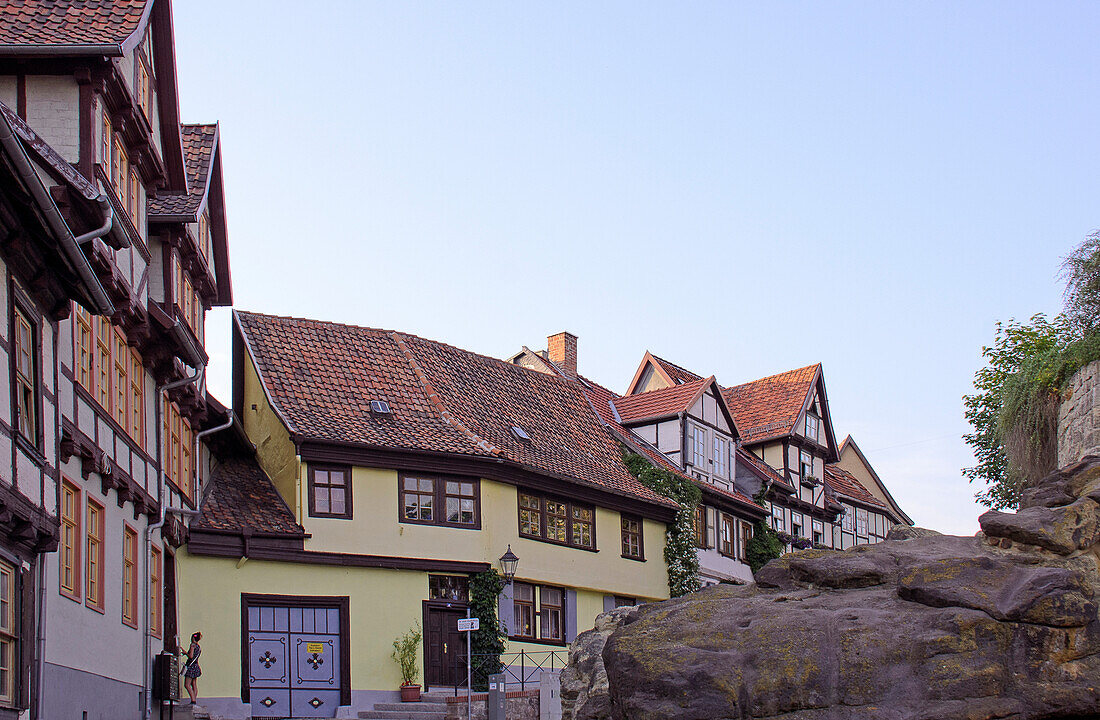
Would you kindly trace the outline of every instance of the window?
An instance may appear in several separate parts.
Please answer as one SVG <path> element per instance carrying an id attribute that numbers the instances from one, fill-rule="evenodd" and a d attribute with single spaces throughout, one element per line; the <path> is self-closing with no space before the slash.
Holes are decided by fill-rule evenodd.
<path id="1" fill-rule="evenodd" d="M 806 422 L 805 426 L 807 439 L 808 438 L 817 442 L 819 435 L 820 419 L 816 416 L 807 412 L 806 417 Z"/>
<path id="2" fill-rule="evenodd" d="M 131 368 L 130 373 L 130 402 L 131 410 L 128 430 L 132 438 L 136 440 L 140 447 L 144 447 L 144 368 L 142 359 L 136 350 L 131 350 L 130 357 Z"/>
<path id="3" fill-rule="evenodd" d="M 122 623 L 137 628 L 137 618 L 136 614 L 138 602 L 137 589 L 138 585 L 137 550 L 137 532 L 125 524 L 123 542 L 123 576 L 122 599 Z"/>
<path id="4" fill-rule="evenodd" d="M 616 608 L 629 606 L 632 607 L 637 605 L 637 601 L 635 598 L 622 596 L 614 596 L 614 607 Z"/>
<path id="5" fill-rule="evenodd" d="M 192 431 L 187 420 L 181 416 L 178 406 L 165 397 L 162 405 L 165 468 L 164 472 L 184 497 L 190 499 L 194 497 L 194 460 L 192 452 Z"/>
<path id="6" fill-rule="evenodd" d="M 748 562 L 748 546 L 753 534 L 753 528 L 751 524 L 744 521 L 740 521 L 740 534 L 739 539 L 740 553 L 739 557 L 744 561 Z"/>
<path id="7" fill-rule="evenodd" d="M 114 335 L 113 359 L 114 399 L 113 415 L 117 423 L 124 428 L 128 427 L 130 420 L 128 401 L 131 389 L 129 380 L 130 362 L 130 356 L 125 337 L 120 330 L 116 329 Z"/>
<path id="8" fill-rule="evenodd" d="M 136 167 L 131 166 L 128 180 L 129 182 L 127 196 L 127 210 L 130 217 L 135 225 L 139 225 L 140 189 L 140 179 Z"/>
<path id="9" fill-rule="evenodd" d="M 14 336 L 16 411 L 15 423 L 17 431 L 24 438 L 37 446 L 38 428 L 37 358 L 38 354 L 34 326 L 23 311 L 16 305 L 14 315 Z"/>
<path id="10" fill-rule="evenodd" d="M 199 224 L 198 241 L 200 253 L 204 260 L 209 264 L 210 242 L 210 238 L 209 217 L 208 212 L 204 211 L 199 219 Z"/>
<path id="11" fill-rule="evenodd" d="M 112 146 L 113 142 L 112 125 L 108 115 L 106 111 L 103 112 L 102 120 L 100 158 L 100 162 L 105 173 L 110 177 L 112 170 Z"/>
<path id="12" fill-rule="evenodd" d="M 696 547 L 704 549 L 708 548 L 707 536 L 708 532 L 707 523 L 707 512 L 704 505 L 700 504 L 696 508 L 694 520 L 694 526 Z"/>
<path id="13" fill-rule="evenodd" d="M 563 594 L 562 588 L 544 586 L 540 588 L 540 639 L 555 641 L 559 642 L 564 641 L 563 614 Z"/>
<path id="14" fill-rule="evenodd" d="M 0 560 L 0 704 L 11 706 L 15 700 L 15 688 L 17 647 L 18 639 L 16 603 L 16 576 L 15 567 Z"/>
<path id="15" fill-rule="evenodd" d="M 467 602 L 469 594 L 468 589 L 468 578 L 463 576 L 429 575 L 429 600 L 442 600 L 462 602 Z"/>
<path id="16" fill-rule="evenodd" d="M 60 590 L 61 594 L 79 601 L 81 589 L 80 568 L 80 546 L 82 541 L 80 524 L 82 511 L 80 498 L 81 491 L 65 480 L 62 485 L 61 502 L 61 536 L 59 546 Z"/>
<path id="17" fill-rule="evenodd" d="M 773 528 L 778 531 L 786 531 L 786 526 L 782 508 L 773 504 L 771 509 Z"/>
<path id="18" fill-rule="evenodd" d="M 111 332 L 110 320 L 99 315 L 96 319 L 96 345 L 97 351 L 96 358 L 97 368 L 95 373 L 96 383 L 96 398 L 103 409 L 109 412 L 110 406 L 111 348 L 110 344 Z"/>
<path id="19" fill-rule="evenodd" d="M 822 521 L 816 519 L 812 521 L 812 541 L 816 544 L 820 544 L 824 543 L 824 525 Z"/>
<path id="20" fill-rule="evenodd" d="M 521 492 L 517 495 L 519 499 L 519 523 L 521 536 L 592 550 L 596 550 L 595 525 L 594 527 L 595 509 L 590 506 L 548 498 Z"/>
<path id="21" fill-rule="evenodd" d="M 798 538 L 803 536 L 802 529 L 802 516 L 792 513 L 791 526 L 791 533 L 794 537 Z"/>
<path id="22" fill-rule="evenodd" d="M 862 508 L 858 508 L 856 511 L 856 534 L 862 536 L 867 534 L 868 528 L 868 511 Z"/>
<path id="23" fill-rule="evenodd" d="M 152 98 L 152 85 L 150 81 L 150 73 L 144 62 L 139 60 L 138 65 L 136 88 L 137 99 L 140 107 L 147 120 L 152 120 L 151 110 Z"/>
<path id="24" fill-rule="evenodd" d="M 713 449 L 714 453 L 713 460 L 713 473 L 718 476 L 725 477 L 725 459 L 728 454 L 728 442 L 716 434 L 714 438 Z"/>
<path id="25" fill-rule="evenodd" d="M 201 339 L 201 330 L 199 320 L 203 310 L 202 302 L 192 284 L 191 280 L 183 266 L 180 258 L 176 256 L 172 265 L 173 277 L 174 301 L 181 316 L 198 338 Z"/>
<path id="26" fill-rule="evenodd" d="M 102 612 L 104 605 L 102 591 L 104 579 L 103 546 L 104 534 L 104 507 L 90 497 L 87 499 L 85 563 L 86 586 L 85 601 L 88 606 Z"/>
<path id="27" fill-rule="evenodd" d="M 721 554 L 730 557 L 735 557 L 736 545 L 736 528 L 734 518 L 725 514 L 721 514 L 720 541 L 720 545 L 719 550 Z"/>
<path id="28" fill-rule="evenodd" d="M 150 576 L 149 618 L 151 634 L 155 637 L 160 638 L 162 629 L 162 554 L 160 548 L 151 548 L 150 566 L 149 570 Z"/>
<path id="29" fill-rule="evenodd" d="M 480 513 L 479 482 L 475 479 L 416 474 L 399 476 L 399 509 L 401 522 L 476 529 L 480 528 Z"/>
<path id="30" fill-rule="evenodd" d="M 801 473 L 802 480 L 813 478 L 813 456 L 809 453 L 803 450 L 800 455 Z"/>
<path id="31" fill-rule="evenodd" d="M 75 361 L 77 382 L 86 389 L 90 391 L 94 390 L 94 377 L 93 373 L 94 363 L 93 334 L 93 323 L 91 314 L 80 305 L 75 305 L 75 332 L 74 345 L 76 356 Z"/>
<path id="32" fill-rule="evenodd" d="M 565 643 L 564 612 L 565 592 L 563 588 L 554 586 L 538 586 L 521 582 L 513 582 L 513 610 L 515 627 L 511 637 L 518 639 L 533 640 L 537 639 L 555 643 Z"/>
<path id="33" fill-rule="evenodd" d="M 309 494 L 309 514 L 313 517 L 321 517 L 351 519 L 352 515 L 352 508 L 350 486 L 350 468 L 338 466 L 318 466 L 309 466 L 308 474 Z"/>
<path id="34" fill-rule="evenodd" d="M 513 582 L 514 627 L 513 637 L 524 639 L 535 639 L 535 617 L 534 586 L 526 583 Z"/>
<path id="35" fill-rule="evenodd" d="M 707 458 L 706 456 L 707 448 L 707 432 L 705 428 L 693 425 L 693 464 L 697 467 L 705 467 Z"/>
<path id="36" fill-rule="evenodd" d="M 626 515 L 621 515 L 621 522 L 622 544 L 622 557 L 633 559 L 644 559 L 643 549 L 642 520 L 639 518 Z"/>
<path id="37" fill-rule="evenodd" d="M 842 517 L 842 530 L 849 532 L 853 532 L 853 523 L 854 511 L 852 507 L 844 505 L 841 517 Z"/>
<path id="38" fill-rule="evenodd" d="M 126 196 L 127 182 L 129 175 L 129 165 L 128 158 L 120 138 L 116 135 L 114 141 L 114 159 L 112 181 L 115 187 L 118 198 L 123 201 L 123 205 L 126 206 Z"/>

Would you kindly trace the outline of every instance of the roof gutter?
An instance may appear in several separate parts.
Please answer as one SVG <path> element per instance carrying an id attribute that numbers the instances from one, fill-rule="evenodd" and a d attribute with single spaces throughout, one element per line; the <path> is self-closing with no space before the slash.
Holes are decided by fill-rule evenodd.
<path id="1" fill-rule="evenodd" d="M 64 254 L 80 276 L 91 296 L 96 314 L 112 316 L 115 309 L 79 246 L 107 234 L 113 226 L 113 212 L 106 196 L 101 194 L 96 200 L 105 219 L 99 228 L 74 238 L 71 230 L 42 184 L 19 140 L 5 118 L 0 115 L 0 143 L 15 163 L 21 180 L 25 183 L 43 212 L 51 229 L 57 236 Z"/>
<path id="2" fill-rule="evenodd" d="M 9 44 L 0 46 L 0 57 L 38 57 L 45 56 L 56 57 L 99 56 L 120 57 L 124 54 L 121 44 L 102 44 L 90 45 L 68 44 L 47 45 L 35 44 L 19 45 Z"/>

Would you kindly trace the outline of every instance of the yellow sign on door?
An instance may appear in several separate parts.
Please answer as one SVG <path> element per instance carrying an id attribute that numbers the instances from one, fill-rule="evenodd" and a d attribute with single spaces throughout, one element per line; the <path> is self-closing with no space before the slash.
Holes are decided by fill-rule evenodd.
<path id="1" fill-rule="evenodd" d="M 307 652 L 309 653 L 322 654 L 324 647 L 323 643 L 317 642 L 311 642 L 307 644 Z"/>

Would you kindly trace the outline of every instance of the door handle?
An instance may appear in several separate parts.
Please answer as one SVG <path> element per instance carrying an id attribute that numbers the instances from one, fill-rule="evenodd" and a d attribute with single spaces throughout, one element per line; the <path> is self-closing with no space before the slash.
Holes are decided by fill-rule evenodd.
<path id="1" fill-rule="evenodd" d="M 448 645 L 446 642 L 444 642 L 443 647 L 443 652 L 444 654 L 447 653 Z"/>

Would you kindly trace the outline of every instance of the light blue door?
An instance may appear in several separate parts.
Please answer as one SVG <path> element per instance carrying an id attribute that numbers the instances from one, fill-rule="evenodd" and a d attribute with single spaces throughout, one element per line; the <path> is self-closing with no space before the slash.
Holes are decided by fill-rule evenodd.
<path id="1" fill-rule="evenodd" d="M 338 608 L 253 606 L 248 608 L 248 650 L 250 701 L 253 717 L 333 717 L 340 702 L 340 612 Z"/>

